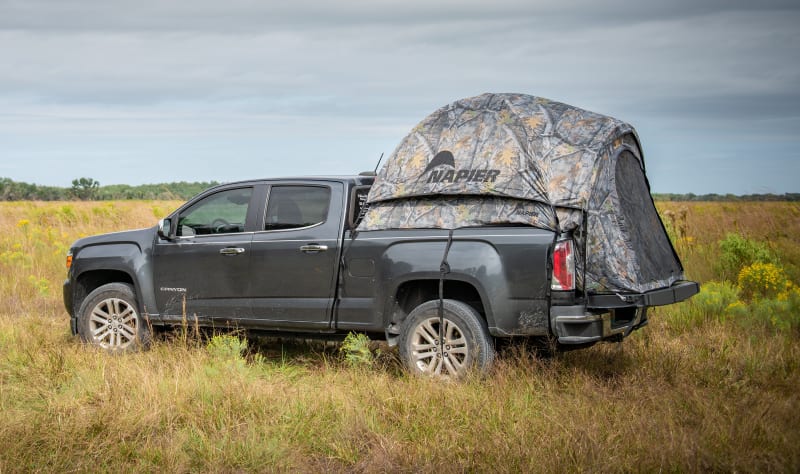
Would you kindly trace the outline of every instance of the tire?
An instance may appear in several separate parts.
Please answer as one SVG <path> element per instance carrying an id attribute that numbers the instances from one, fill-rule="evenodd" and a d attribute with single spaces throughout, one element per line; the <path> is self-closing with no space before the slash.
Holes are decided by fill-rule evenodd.
<path id="1" fill-rule="evenodd" d="M 150 329 L 140 314 L 133 287 L 124 283 L 110 283 L 97 288 L 88 295 L 82 303 L 78 312 L 78 333 L 83 341 L 102 348 L 111 353 L 119 353 L 135 351 L 140 348 L 146 348 L 150 342 Z"/>
<path id="2" fill-rule="evenodd" d="M 444 357 L 440 357 L 438 337 L 440 321 L 438 312 L 439 300 L 434 300 L 423 303 L 414 309 L 406 319 L 399 346 L 400 356 L 409 371 L 416 374 L 449 378 L 463 378 L 472 368 L 483 374 L 490 368 L 495 356 L 494 342 L 488 330 L 486 323 L 477 311 L 465 303 L 459 301 L 444 299 L 443 304 L 444 336 Z"/>

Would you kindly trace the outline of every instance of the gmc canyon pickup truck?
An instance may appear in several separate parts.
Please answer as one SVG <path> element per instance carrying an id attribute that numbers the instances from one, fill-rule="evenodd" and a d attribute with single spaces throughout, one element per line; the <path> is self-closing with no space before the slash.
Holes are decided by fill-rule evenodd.
<path id="1" fill-rule="evenodd" d="M 149 342 L 149 325 L 176 325 L 187 318 L 204 326 L 234 327 L 308 335 L 339 334 L 357 331 L 398 344 L 401 356 L 412 370 L 458 374 L 468 366 L 487 367 L 494 357 L 493 337 L 551 336 L 566 344 L 585 344 L 607 339 L 618 340 L 647 323 L 646 308 L 665 295 L 669 302 L 688 297 L 697 285 L 688 283 L 641 295 L 627 302 L 618 299 L 607 308 L 587 307 L 575 289 L 576 279 L 572 241 L 545 230 L 518 226 L 501 226 L 447 230 L 390 230 L 357 232 L 353 231 L 373 177 L 324 177 L 236 182 L 211 188 L 180 207 L 156 227 L 83 238 L 72 245 L 69 258 L 71 262 L 64 288 L 64 301 L 71 318 L 71 330 L 84 340 L 112 351 L 125 351 Z M 443 345 L 439 340 L 438 299 L 442 257 L 450 239 L 446 273 L 443 286 Z"/>
<path id="2" fill-rule="evenodd" d="M 683 270 L 650 195 L 639 139 L 631 126 L 615 119 L 542 98 L 518 94 L 486 94 L 457 101 L 432 113 L 407 135 L 378 174 L 343 177 L 307 177 L 245 181 L 213 187 L 190 200 L 152 228 L 84 238 L 72 244 L 63 296 L 74 335 L 113 352 L 148 344 L 150 325 L 174 325 L 187 319 L 204 326 L 243 328 L 305 335 L 338 336 L 356 330 L 398 345 L 401 358 L 412 372 L 461 377 L 469 368 L 486 369 L 495 357 L 494 338 L 530 336 L 554 339 L 559 345 L 585 346 L 604 340 L 619 341 L 647 323 L 647 308 L 682 301 L 700 291 L 697 283 L 683 280 Z"/>

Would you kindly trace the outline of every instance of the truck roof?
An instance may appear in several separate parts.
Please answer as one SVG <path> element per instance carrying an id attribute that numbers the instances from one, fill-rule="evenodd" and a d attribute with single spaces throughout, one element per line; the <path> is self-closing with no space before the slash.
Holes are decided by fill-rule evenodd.
<path id="1" fill-rule="evenodd" d="M 214 186 L 208 189 L 213 189 L 222 186 L 227 186 L 233 184 L 251 184 L 260 183 L 268 181 L 336 181 L 354 185 L 371 185 L 376 177 L 369 175 L 305 175 L 292 176 L 274 177 L 227 182 Z"/>

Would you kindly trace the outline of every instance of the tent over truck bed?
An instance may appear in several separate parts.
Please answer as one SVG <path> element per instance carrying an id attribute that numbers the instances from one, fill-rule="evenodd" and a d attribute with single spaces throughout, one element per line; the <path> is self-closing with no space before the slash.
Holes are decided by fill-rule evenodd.
<path id="1" fill-rule="evenodd" d="M 651 290 L 670 288 L 684 278 L 682 267 L 651 199 L 640 142 L 633 127 L 622 121 L 551 100 L 527 95 L 489 93 L 452 102 L 426 117 L 402 140 L 380 171 L 368 196 L 369 207 L 358 230 L 421 228 L 457 228 L 494 225 L 524 225 L 550 230 L 561 236 L 570 235 L 575 241 L 578 289 L 588 295 L 589 306 L 628 304 L 625 294 L 642 296 L 637 306 L 666 304 L 687 298 L 697 291 L 697 284 L 679 287 L 681 294 L 663 298 L 664 292 L 645 298 Z"/>

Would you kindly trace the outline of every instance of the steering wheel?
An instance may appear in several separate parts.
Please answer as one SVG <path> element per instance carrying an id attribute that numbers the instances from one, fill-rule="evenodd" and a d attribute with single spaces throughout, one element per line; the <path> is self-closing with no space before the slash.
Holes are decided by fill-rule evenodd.
<path id="1" fill-rule="evenodd" d="M 227 226 L 231 224 L 223 218 L 216 218 L 212 221 L 211 225 L 212 229 L 213 229 L 214 233 L 221 233 L 221 229 L 222 231 L 225 226 Z"/>

